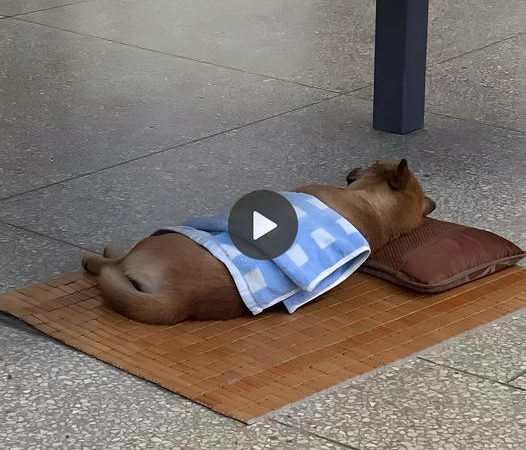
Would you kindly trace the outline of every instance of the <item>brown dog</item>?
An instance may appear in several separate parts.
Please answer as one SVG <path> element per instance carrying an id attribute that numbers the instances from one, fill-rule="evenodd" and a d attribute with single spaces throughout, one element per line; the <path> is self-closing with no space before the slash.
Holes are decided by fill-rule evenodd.
<path id="1" fill-rule="evenodd" d="M 246 308 L 226 267 L 207 250 L 181 234 L 171 233 L 147 238 L 141 241 L 124 257 L 106 248 L 103 256 L 87 254 L 83 259 L 83 266 L 89 272 L 98 276 L 103 298 L 114 310 L 136 321 L 160 324 L 173 324 L 186 320 L 213 320 L 234 318 L 249 313 Z M 327 185 L 308 185 L 295 190 L 313 195 L 350 221 L 365 237 L 373 251 L 398 236 L 408 232 L 422 224 L 424 217 L 434 209 L 434 202 L 425 196 L 417 180 L 408 168 L 406 160 L 399 163 L 379 162 L 366 169 L 356 169 L 349 174 L 347 182 L 354 181 L 346 188 Z"/>

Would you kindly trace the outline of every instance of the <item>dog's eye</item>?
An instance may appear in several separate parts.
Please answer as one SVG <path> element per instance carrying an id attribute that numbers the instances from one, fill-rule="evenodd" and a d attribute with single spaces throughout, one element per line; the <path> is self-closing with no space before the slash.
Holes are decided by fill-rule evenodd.
<path id="1" fill-rule="evenodd" d="M 353 168 L 349 173 L 346 178 L 347 182 L 348 186 L 359 178 L 361 172 L 362 172 L 361 168 Z"/>

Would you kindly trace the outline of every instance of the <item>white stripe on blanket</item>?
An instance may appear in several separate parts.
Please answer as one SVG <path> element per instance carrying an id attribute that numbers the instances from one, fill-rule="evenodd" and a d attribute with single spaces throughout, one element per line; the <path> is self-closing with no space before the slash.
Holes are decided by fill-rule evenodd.
<path id="1" fill-rule="evenodd" d="M 298 231 L 295 241 L 285 253 L 271 260 L 259 260 L 251 258 L 238 251 L 232 242 L 228 230 L 228 210 L 214 215 L 203 216 L 186 221 L 180 226 L 163 228 L 162 231 L 175 232 L 185 235 L 207 249 L 227 267 L 243 300 L 250 311 L 255 315 L 276 303 L 283 302 L 290 313 L 345 280 L 363 264 L 370 254 L 369 244 L 357 229 L 342 216 L 313 196 L 307 194 L 290 192 L 279 192 L 293 205 L 298 217 Z"/>

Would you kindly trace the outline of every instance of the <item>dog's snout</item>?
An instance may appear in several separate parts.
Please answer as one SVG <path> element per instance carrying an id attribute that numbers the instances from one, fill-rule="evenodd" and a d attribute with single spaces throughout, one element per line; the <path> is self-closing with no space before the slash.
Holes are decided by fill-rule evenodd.
<path id="1" fill-rule="evenodd" d="M 426 206 L 425 211 L 425 215 L 427 215 L 434 211 L 436 208 L 436 202 L 430 198 L 426 196 L 425 198 Z"/>
<path id="2" fill-rule="evenodd" d="M 347 184 L 349 185 L 358 179 L 362 170 L 361 166 L 356 168 L 352 169 L 347 176 Z"/>

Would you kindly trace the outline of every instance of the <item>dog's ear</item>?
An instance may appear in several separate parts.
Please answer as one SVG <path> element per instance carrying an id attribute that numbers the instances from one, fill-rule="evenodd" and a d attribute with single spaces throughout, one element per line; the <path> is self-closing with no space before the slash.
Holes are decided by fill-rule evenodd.
<path id="1" fill-rule="evenodd" d="M 395 190 L 400 190 L 404 189 L 409 181 L 410 177 L 410 172 L 408 166 L 407 159 L 402 159 L 399 164 L 395 172 L 394 171 L 391 177 L 390 176 L 389 185 Z"/>
<path id="2" fill-rule="evenodd" d="M 426 196 L 424 200 L 424 216 L 426 216 L 432 212 L 436 209 L 436 205 L 435 201 L 430 198 Z"/>

